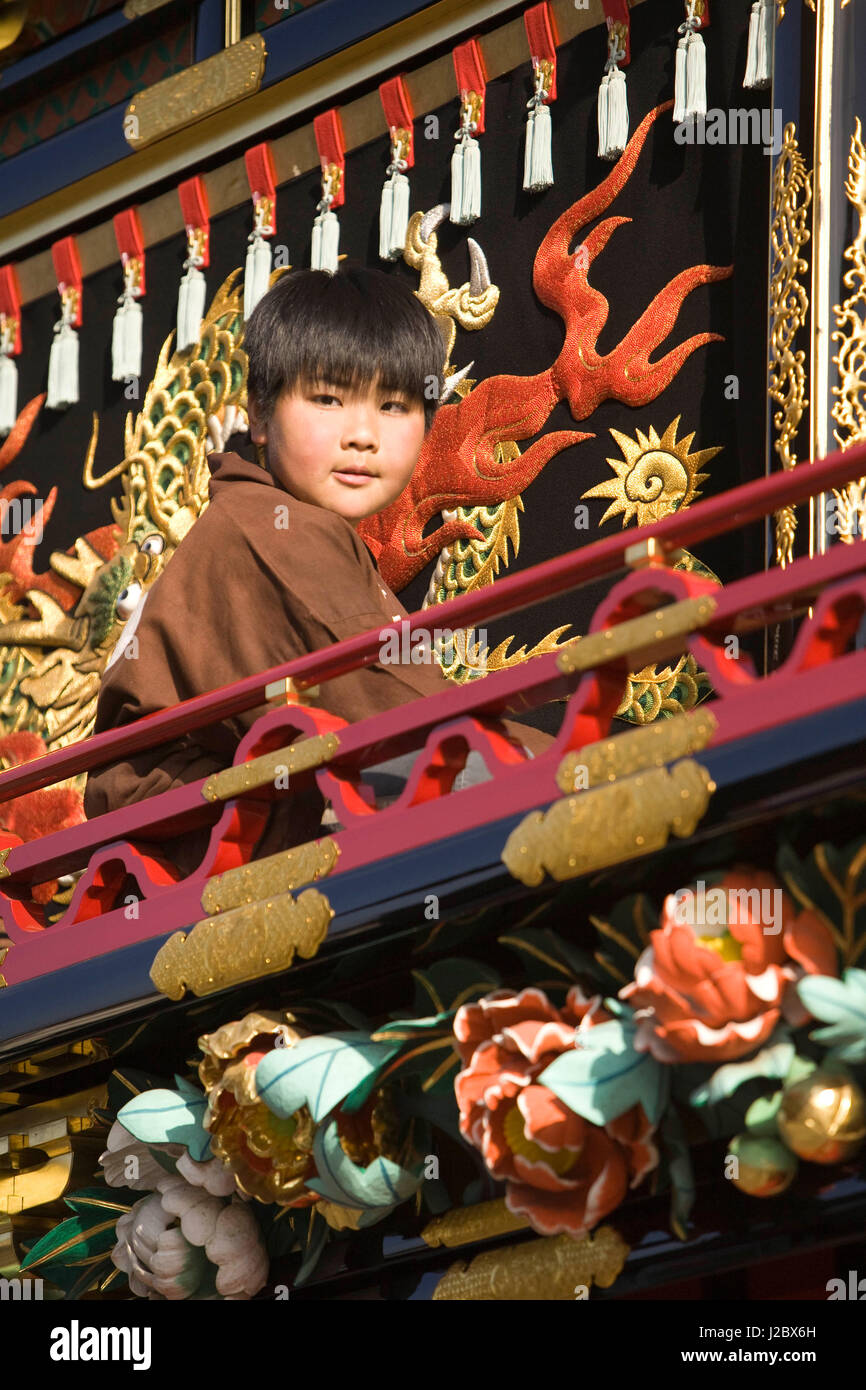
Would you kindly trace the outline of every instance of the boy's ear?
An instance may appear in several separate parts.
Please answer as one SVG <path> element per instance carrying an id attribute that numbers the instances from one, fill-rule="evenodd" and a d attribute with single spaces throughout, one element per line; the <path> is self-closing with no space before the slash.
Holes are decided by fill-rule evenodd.
<path id="1" fill-rule="evenodd" d="M 261 417 L 259 412 L 257 403 L 254 396 L 248 394 L 248 403 L 247 412 L 250 424 L 250 436 L 253 442 L 260 444 L 266 443 L 266 435 L 262 427 Z"/>

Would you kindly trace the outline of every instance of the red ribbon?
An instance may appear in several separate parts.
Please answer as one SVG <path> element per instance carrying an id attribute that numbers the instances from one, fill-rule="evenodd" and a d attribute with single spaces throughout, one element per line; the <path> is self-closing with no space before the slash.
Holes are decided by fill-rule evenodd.
<path id="1" fill-rule="evenodd" d="M 345 198 L 345 168 L 344 137 L 338 107 L 314 117 L 314 133 L 320 160 L 324 172 L 326 166 L 336 166 L 340 172 L 339 182 L 331 184 L 332 201 L 330 205 L 334 209 L 343 205 Z"/>
<path id="2" fill-rule="evenodd" d="M 628 65 L 631 59 L 630 44 L 630 17 L 628 5 L 628 0 L 601 0 L 606 18 L 608 33 L 608 46 L 609 56 L 616 56 L 617 63 L 621 67 Z M 619 26 L 617 37 L 619 41 L 618 51 L 615 55 L 612 32 L 614 24 Z M 624 47 L 625 53 L 624 57 L 619 55 Z"/>
<path id="3" fill-rule="evenodd" d="M 201 243 L 199 251 L 202 266 L 209 267 L 209 206 L 205 188 L 201 176 L 196 176 L 179 184 L 178 193 L 187 235 L 196 230 L 201 232 Z"/>
<path id="4" fill-rule="evenodd" d="M 408 149 L 402 150 L 402 156 L 406 161 L 408 167 L 414 167 L 414 147 L 413 112 L 403 77 L 399 75 L 379 85 L 379 93 L 385 117 L 392 139 L 395 130 L 405 130 L 408 135 Z"/>
<path id="5" fill-rule="evenodd" d="M 51 251 L 59 290 L 63 296 L 64 290 L 76 290 L 73 302 L 74 315 L 69 321 L 76 329 L 82 325 L 82 274 L 80 260 L 74 236 L 68 236 L 52 244 Z"/>
<path id="6" fill-rule="evenodd" d="M 18 355 L 21 351 L 21 322 L 20 289 L 16 269 L 10 265 L 0 268 L 0 311 L 6 318 L 14 320 L 16 325 L 15 338 L 11 353 Z"/>
<path id="7" fill-rule="evenodd" d="M 473 38 L 457 46 L 452 54 L 457 82 L 457 88 L 462 100 L 464 93 L 473 92 L 481 99 L 478 113 L 476 135 L 484 132 L 485 101 L 486 91 L 486 74 L 480 49 L 477 40 Z"/>
<path id="8" fill-rule="evenodd" d="M 263 142 L 245 152 L 244 156 L 247 175 L 254 206 L 258 207 L 259 202 L 263 199 L 267 199 L 271 209 L 265 220 L 271 230 L 263 231 L 263 235 L 270 236 L 274 235 L 276 230 L 276 199 L 275 176 L 272 154 L 268 142 Z"/>
<path id="9" fill-rule="evenodd" d="M 116 241 L 124 269 L 129 261 L 137 262 L 138 269 L 132 292 L 137 299 L 145 294 L 145 255 L 142 231 L 137 211 L 132 208 L 115 215 L 113 221 Z"/>
<path id="10" fill-rule="evenodd" d="M 543 0 L 524 13 L 524 23 L 532 58 L 547 59 L 552 65 L 552 74 L 546 103 L 555 100 L 557 95 L 556 86 L 557 71 L 555 25 L 547 0 Z"/>

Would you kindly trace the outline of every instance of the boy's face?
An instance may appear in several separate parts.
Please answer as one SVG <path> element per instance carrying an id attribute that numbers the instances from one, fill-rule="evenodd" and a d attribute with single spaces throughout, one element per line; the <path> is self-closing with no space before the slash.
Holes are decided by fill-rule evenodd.
<path id="1" fill-rule="evenodd" d="M 376 386 L 353 393 L 332 383 L 320 381 L 282 394 L 267 425 L 263 425 L 252 397 L 249 402 L 250 431 L 253 442 L 267 446 L 268 467 L 280 485 L 300 500 L 336 513 L 354 525 L 387 506 L 406 488 L 418 460 L 425 433 L 424 407 Z"/>

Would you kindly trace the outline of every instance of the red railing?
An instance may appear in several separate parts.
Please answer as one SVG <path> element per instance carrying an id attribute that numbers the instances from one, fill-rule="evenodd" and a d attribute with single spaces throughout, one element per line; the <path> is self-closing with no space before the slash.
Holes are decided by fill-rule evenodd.
<path id="1" fill-rule="evenodd" d="M 866 445 L 743 487 L 636 531 L 623 532 L 448 603 L 448 623 L 454 629 L 508 613 L 635 564 L 597 609 L 588 634 L 571 648 L 571 664 L 555 652 L 349 726 L 315 707 L 281 706 L 261 717 L 237 748 L 235 767 L 314 735 L 338 734 L 338 746 L 299 778 L 313 777 L 345 828 L 334 837 L 341 851 L 333 875 L 548 803 L 561 793 L 555 777 L 563 755 L 607 736 L 629 671 L 691 651 L 715 687 L 713 746 L 866 695 L 866 653 L 847 650 L 866 606 L 866 548 L 859 542 L 718 588 L 702 577 L 671 569 L 663 561 L 677 550 L 732 530 L 866 473 Z M 248 860 L 266 819 L 268 802 L 286 793 L 260 783 L 231 789 L 209 805 L 199 781 L 8 851 L 0 911 L 15 949 L 3 969 L 10 984 L 188 924 L 202 916 L 202 889 L 209 878 Z M 377 629 L 0 775 L 0 801 L 23 794 L 263 704 L 268 686 L 289 677 L 302 690 L 379 659 L 381 634 Z M 726 650 L 727 639 L 809 610 L 785 665 L 764 679 Z M 556 696 L 570 696 L 559 734 L 546 753 L 529 761 L 491 722 L 498 716 L 536 706 Z M 212 824 L 208 849 L 195 871 L 181 880 L 141 843 L 160 839 L 160 828 Z M 358 783 L 361 768 L 424 745 L 407 784 L 394 806 L 378 811 Z M 66 913 L 46 933 L 39 911 L 26 898 L 27 885 L 86 865 Z M 471 747 L 480 751 L 494 779 L 442 802 Z M 133 923 L 115 903 L 125 874 L 134 873 L 144 898 Z M 438 608 L 410 616 L 409 631 L 427 630 L 443 616 Z"/>

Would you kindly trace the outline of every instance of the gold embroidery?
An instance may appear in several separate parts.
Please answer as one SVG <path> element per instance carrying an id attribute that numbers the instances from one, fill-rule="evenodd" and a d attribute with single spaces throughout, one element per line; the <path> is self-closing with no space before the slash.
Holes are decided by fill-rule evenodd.
<path id="1" fill-rule="evenodd" d="M 638 429 L 634 440 L 614 428 L 609 431 L 622 450 L 623 459 L 607 458 L 607 462 L 616 475 L 583 493 L 581 497 L 613 499 L 598 524 L 621 514 L 623 528 L 636 518 L 638 526 L 647 525 L 686 507 L 700 495 L 700 484 L 710 476 L 699 470 L 722 450 L 717 446 L 689 454 L 689 448 L 695 436 L 694 431 L 677 442 L 676 433 L 681 417 L 677 416 L 660 438 L 653 426 L 648 436 Z"/>

